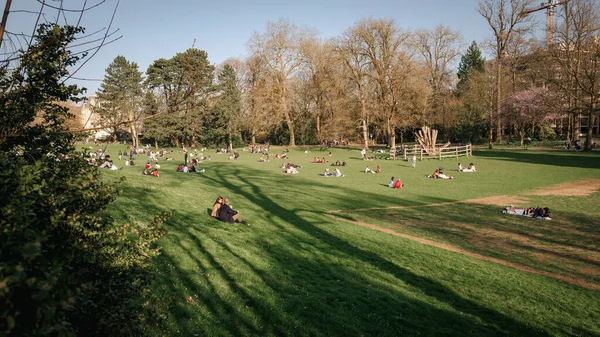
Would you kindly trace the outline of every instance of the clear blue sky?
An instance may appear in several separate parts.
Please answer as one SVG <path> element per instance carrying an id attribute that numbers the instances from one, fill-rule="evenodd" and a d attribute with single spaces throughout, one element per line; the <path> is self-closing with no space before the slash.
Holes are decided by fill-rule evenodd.
<path id="1" fill-rule="evenodd" d="M 138 64 L 143 73 L 155 59 L 170 57 L 189 48 L 196 38 L 195 48 L 207 50 L 211 63 L 218 64 L 230 57 L 244 58 L 247 53 L 247 42 L 254 31 L 262 32 L 267 21 L 274 21 L 285 17 L 300 27 L 311 27 L 320 32 L 323 38 L 336 37 L 363 17 L 392 18 L 403 29 L 432 28 L 441 23 L 461 33 L 467 45 L 474 40 L 481 44 L 492 32 L 484 20 L 477 12 L 478 0 L 373 0 L 369 1 L 343 0 L 305 0 L 301 1 L 269 0 L 220 0 L 214 1 L 192 0 L 121 0 L 112 26 L 119 29 L 124 38 L 102 48 L 76 76 L 102 80 L 107 65 L 119 54 Z M 117 0 L 107 0 L 104 4 L 86 13 L 81 23 L 89 33 L 108 25 Z M 36 14 L 14 12 L 8 17 L 7 31 L 30 33 Z M 11 10 L 32 10 L 39 11 L 41 4 L 35 0 L 13 1 Z M 81 85 L 87 87 L 89 95 L 96 91 L 100 83 L 96 81 L 75 81 Z M 64 0 L 64 8 L 79 9 L 82 5 L 82 0 Z M 54 20 L 58 14 L 56 10 L 46 8 L 44 12 L 47 20 Z M 60 6 L 60 0 L 45 0 L 49 5 Z M 71 24 L 78 20 L 73 13 L 66 17 Z M 88 6 L 95 4 L 102 0 L 88 0 Z M 3 9 L 5 1 L 0 1 Z"/>

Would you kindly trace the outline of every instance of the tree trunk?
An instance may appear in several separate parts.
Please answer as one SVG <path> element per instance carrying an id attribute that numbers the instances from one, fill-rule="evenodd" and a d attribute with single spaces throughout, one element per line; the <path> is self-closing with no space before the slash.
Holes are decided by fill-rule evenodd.
<path id="1" fill-rule="evenodd" d="M 228 134 L 228 149 L 230 153 L 233 152 L 232 135 L 230 131 Z"/>
<path id="2" fill-rule="evenodd" d="M 592 95 L 591 99 L 592 101 L 590 105 L 590 110 L 588 113 L 588 126 L 586 136 L 585 146 L 585 150 L 591 150 L 592 148 L 593 135 L 593 131 L 595 124 L 595 117 L 596 102 L 595 104 L 596 99 L 595 95 Z"/>
<path id="3" fill-rule="evenodd" d="M 389 142 L 390 149 L 390 153 L 391 157 L 395 159 L 396 155 L 396 141 L 395 130 L 395 126 L 390 124 L 392 123 L 390 121 L 389 118 L 387 122 L 388 126 Z"/>
<path id="4" fill-rule="evenodd" d="M 501 141 L 501 115 L 500 111 L 501 107 L 501 96 L 502 92 L 501 89 L 501 55 L 499 52 L 497 56 L 496 79 L 496 116 L 497 120 L 496 131 L 496 142 Z"/>
<path id="5" fill-rule="evenodd" d="M 317 108 L 316 121 L 316 125 L 317 137 L 320 143 L 322 141 L 321 128 L 321 123 L 320 112 L 318 112 L 319 108 Z"/>
<path id="6" fill-rule="evenodd" d="M 364 144 L 364 148 L 369 151 L 368 136 L 368 126 L 366 114 L 366 104 L 365 100 L 362 96 L 362 93 L 361 96 L 361 109 L 363 136 Z"/>
<path id="7" fill-rule="evenodd" d="M 132 138 L 132 144 L 134 148 L 138 148 L 139 146 L 139 140 L 136 128 L 135 123 L 131 123 L 130 128 L 130 130 Z"/>
<path id="8" fill-rule="evenodd" d="M 156 139 L 154 141 L 154 145 L 157 150 L 158 150 L 158 143 Z"/>
<path id="9" fill-rule="evenodd" d="M 191 123 L 191 142 L 190 146 L 193 148 L 197 147 L 196 146 L 196 139 L 195 134 L 196 126 L 196 122 L 193 120 Z"/>
<path id="10" fill-rule="evenodd" d="M 290 135 L 289 140 L 289 146 L 291 147 L 295 147 L 295 137 L 293 121 L 287 108 L 286 103 L 286 99 L 285 97 L 286 93 L 285 86 L 282 86 L 281 104 L 281 108 L 282 108 L 287 122 Z"/>

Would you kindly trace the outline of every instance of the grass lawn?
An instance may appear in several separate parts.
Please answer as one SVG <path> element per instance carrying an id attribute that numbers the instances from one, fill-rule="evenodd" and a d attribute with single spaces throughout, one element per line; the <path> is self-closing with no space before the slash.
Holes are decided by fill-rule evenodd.
<path id="1" fill-rule="evenodd" d="M 472 158 L 459 158 L 463 165 L 473 161 L 479 172 L 469 174 L 456 172 L 458 159 L 421 161 L 415 169 L 404 161 L 361 162 L 359 150 L 312 148 L 310 154 L 301 149 L 290 149 L 288 161 L 302 166 L 298 175 L 282 174 L 282 159 L 260 164 L 257 156 L 244 151 L 236 162 L 210 151 L 212 160 L 200 163 L 205 173 L 175 173 L 175 168 L 184 155 L 173 154 L 177 161 L 161 162 L 161 178 L 140 175 L 146 158 L 142 155 L 135 166 L 104 173 L 109 182 L 125 176 L 124 193 L 109 210 L 120 221 L 145 221 L 163 209 L 176 211 L 167 223 L 168 233 L 160 242 L 163 253 L 152 267 L 158 278 L 152 289 L 159 300 L 152 304 L 163 319 L 147 323 L 149 336 L 355 336 L 446 335 L 469 336 L 519 335 L 523 336 L 600 335 L 600 292 L 548 277 L 450 251 L 347 222 L 346 217 L 490 257 L 600 285 L 600 192 L 582 196 L 531 195 L 532 191 L 551 185 L 600 178 L 600 156 L 596 153 L 580 153 L 557 151 L 477 150 Z M 515 197 L 523 203 L 514 206 L 549 206 L 554 220 L 544 221 L 500 214 L 503 206 L 464 201 L 494 196 Z M 229 197 L 233 206 L 251 225 L 221 223 L 208 215 L 216 196 Z M 347 161 L 349 166 L 341 168 L 345 178 L 328 178 L 321 176 L 327 164 L 311 164 L 313 156 Z M 455 180 L 433 180 L 425 177 L 441 165 Z M 400 177 L 406 186 L 401 191 L 386 187 L 391 176 Z M 384 173 L 370 174 L 362 172 L 366 166 L 380 165 Z M 123 147 L 115 146 L 108 148 L 113 159 Z M 327 215 L 332 209 L 341 211 L 333 218 Z M 271 154 L 283 149 L 272 146 Z"/>

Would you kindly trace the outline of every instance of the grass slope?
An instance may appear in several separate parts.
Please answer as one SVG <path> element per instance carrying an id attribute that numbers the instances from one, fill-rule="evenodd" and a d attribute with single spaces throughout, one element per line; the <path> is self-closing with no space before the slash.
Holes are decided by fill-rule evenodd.
<path id="1" fill-rule="evenodd" d="M 435 160 L 418 162 L 416 170 L 403 161 L 362 162 L 358 150 L 335 149 L 331 158 L 327 156 L 329 149 L 314 149 L 308 155 L 301 149 L 291 149 L 288 160 L 303 166 L 298 175 L 282 174 L 281 159 L 259 164 L 257 155 L 241 152 L 241 159 L 235 162 L 212 153 L 213 160 L 200 163 L 205 174 L 176 173 L 175 168 L 184 156 L 175 153 L 176 162 L 162 162 L 161 178 L 141 175 L 141 164 L 118 171 L 106 171 L 106 179 L 113 181 L 125 175 L 124 193 L 109 211 L 120 220 L 144 221 L 160 210 L 175 210 L 175 216 L 168 221 L 169 234 L 160 241 L 163 252 L 153 267 L 158 277 L 153 293 L 161 299 L 153 304 L 164 319 L 148 324 L 148 335 L 221 336 L 366 336 L 431 335 L 496 336 L 600 335 L 600 293 L 549 278 L 429 246 L 330 218 L 324 212 L 331 210 L 355 210 L 359 208 L 426 205 L 499 195 L 519 195 L 542 186 L 588 178 L 598 178 L 600 163 L 596 154 L 534 151 L 477 151 L 472 159 L 461 158 L 463 164 L 473 161 L 479 170 L 476 174 L 458 174 L 455 170 L 458 160 Z M 526 247 L 511 256 L 501 245 L 474 245 L 467 239 L 470 227 L 530 234 L 534 225 L 520 219 L 503 217 L 495 207 L 458 203 L 451 206 L 414 208 L 410 211 L 355 212 L 349 215 L 421 236 L 460 245 L 466 249 L 510 259 L 542 269 L 598 280 L 568 265 L 572 257 L 545 264 L 527 256 Z M 547 244 L 569 245 L 592 251 L 598 248 L 592 237 L 597 234 L 599 193 L 585 199 L 541 197 L 533 201 L 547 203 L 559 219 L 555 224 L 540 224 Z M 209 217 L 208 212 L 218 194 L 230 198 L 234 209 L 251 222 L 250 226 L 224 224 Z M 320 175 L 328 164 L 311 164 L 312 157 L 318 155 L 332 161 L 345 159 L 350 166 L 342 168 L 345 178 L 326 178 Z M 424 177 L 441 165 L 456 179 L 443 181 Z M 400 177 L 407 186 L 402 190 L 388 189 L 387 184 L 391 176 Z M 463 223 L 472 226 L 457 232 L 441 230 L 449 223 Z M 381 165 L 383 174 L 367 174 L 362 172 L 367 165 Z M 564 226 L 581 231 L 576 235 L 564 237 Z M 120 147 L 113 147 L 109 149 L 113 157 Z M 568 215 L 563 222 L 558 215 L 564 211 Z"/>

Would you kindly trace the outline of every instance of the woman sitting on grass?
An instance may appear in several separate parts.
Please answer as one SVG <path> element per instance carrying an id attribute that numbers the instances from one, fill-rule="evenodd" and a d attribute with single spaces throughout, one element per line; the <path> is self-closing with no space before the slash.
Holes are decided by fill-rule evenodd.
<path id="1" fill-rule="evenodd" d="M 334 171 L 333 176 L 336 177 L 344 177 L 344 176 L 338 168 L 337 167 Z"/>
<path id="2" fill-rule="evenodd" d="M 223 202 L 223 199 L 220 195 L 216 200 L 214 204 L 211 212 L 211 216 L 217 218 L 219 217 L 219 210 Z"/>
<path id="3" fill-rule="evenodd" d="M 390 182 L 389 180 L 388 186 L 391 188 L 393 188 L 395 183 L 394 178 L 394 176 L 392 176 Z"/>

